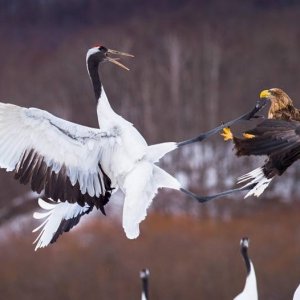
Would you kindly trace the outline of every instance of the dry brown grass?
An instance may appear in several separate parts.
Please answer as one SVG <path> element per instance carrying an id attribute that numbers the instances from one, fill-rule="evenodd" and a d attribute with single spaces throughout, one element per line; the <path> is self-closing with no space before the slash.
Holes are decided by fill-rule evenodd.
<path id="1" fill-rule="evenodd" d="M 33 236 L 29 234 L 29 228 L 24 228 L 21 234 L 12 234 L 9 239 L 1 243 L 0 295 L 4 299 L 139 299 L 140 284 L 138 274 L 141 268 L 147 267 L 151 270 L 150 285 L 151 299 L 232 299 L 243 288 L 245 276 L 245 268 L 239 252 L 239 241 L 242 236 L 249 236 L 251 240 L 250 253 L 256 269 L 260 299 L 291 299 L 293 292 L 300 281 L 300 234 L 298 206 L 281 206 L 271 210 L 267 206 L 261 212 L 238 218 L 226 222 L 208 219 L 195 219 L 187 216 L 177 217 L 158 215 L 151 215 L 142 225 L 142 234 L 139 239 L 132 241 L 126 239 L 119 224 L 107 219 L 96 219 L 77 230 L 63 236 L 56 244 L 44 249 L 34 252 L 31 243 Z"/>

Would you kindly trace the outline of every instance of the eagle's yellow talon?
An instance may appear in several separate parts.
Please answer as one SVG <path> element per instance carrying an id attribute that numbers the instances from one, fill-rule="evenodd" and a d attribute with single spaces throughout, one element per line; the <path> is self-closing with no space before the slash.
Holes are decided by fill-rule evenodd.
<path id="1" fill-rule="evenodd" d="M 223 133 L 222 131 L 221 136 L 225 137 L 224 138 L 224 141 L 232 140 L 233 139 L 233 135 L 229 127 L 225 127 L 224 129 L 223 127 Z"/>
<path id="2" fill-rule="evenodd" d="M 243 133 L 243 137 L 247 139 L 251 139 L 255 137 L 255 135 L 246 133 Z"/>

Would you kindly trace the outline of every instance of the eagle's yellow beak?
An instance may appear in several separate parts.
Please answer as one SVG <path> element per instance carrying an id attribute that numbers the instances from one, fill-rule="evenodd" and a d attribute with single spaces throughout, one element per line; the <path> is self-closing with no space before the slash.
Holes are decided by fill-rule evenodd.
<path id="1" fill-rule="evenodd" d="M 271 96 L 271 94 L 269 90 L 265 90 L 261 91 L 259 98 L 260 96 L 260 99 L 267 98 Z"/>

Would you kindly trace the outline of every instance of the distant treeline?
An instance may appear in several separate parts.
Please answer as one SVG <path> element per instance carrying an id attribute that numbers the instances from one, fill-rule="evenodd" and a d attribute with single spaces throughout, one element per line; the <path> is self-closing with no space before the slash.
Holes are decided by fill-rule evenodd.
<path id="1" fill-rule="evenodd" d="M 159 1 L 49 1 L 0 1 L 0 97 L 1 101 L 27 106 L 39 107 L 59 116 L 90 126 L 98 126 L 91 86 L 85 68 L 85 55 L 88 48 L 100 43 L 112 48 L 133 53 L 136 58 L 124 61 L 132 71 L 126 72 L 108 64 L 101 66 L 101 74 L 106 91 L 114 109 L 137 126 L 150 144 L 162 141 L 183 140 L 248 111 L 258 98 L 260 90 L 273 87 L 283 88 L 295 101 L 295 105 L 299 107 L 300 81 L 300 5 L 295 1 L 173 1 L 169 0 Z M 232 186 L 236 177 L 259 165 L 258 160 L 236 159 L 229 146 L 222 143 L 220 138 L 215 138 L 198 147 L 179 152 L 164 162 L 172 173 L 176 174 L 197 193 L 208 193 Z M 3 171 L 0 178 L 0 209 L 5 207 L 10 200 L 30 189 L 21 186 Z M 299 171 L 295 165 L 279 182 L 288 186 L 287 197 L 300 195 L 295 183 L 299 178 Z M 275 193 L 267 192 L 264 197 L 282 197 L 282 189 L 278 189 L 279 184 L 274 180 Z M 182 210 L 188 209 L 190 201 L 183 202 L 183 197 L 176 194 Z M 222 202 L 216 202 L 216 207 L 223 211 Z M 195 204 L 192 210 L 194 211 L 203 207 Z"/>

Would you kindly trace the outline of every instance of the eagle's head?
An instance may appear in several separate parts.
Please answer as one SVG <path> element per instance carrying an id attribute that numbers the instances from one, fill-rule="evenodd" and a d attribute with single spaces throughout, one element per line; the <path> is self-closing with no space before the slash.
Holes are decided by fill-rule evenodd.
<path id="1" fill-rule="evenodd" d="M 271 102 L 275 104 L 275 103 L 283 107 L 285 107 L 289 105 L 292 105 L 292 101 L 288 95 L 281 89 L 277 88 L 272 88 L 270 89 L 261 91 L 260 95 L 260 99 L 267 99 L 271 101 Z"/>

